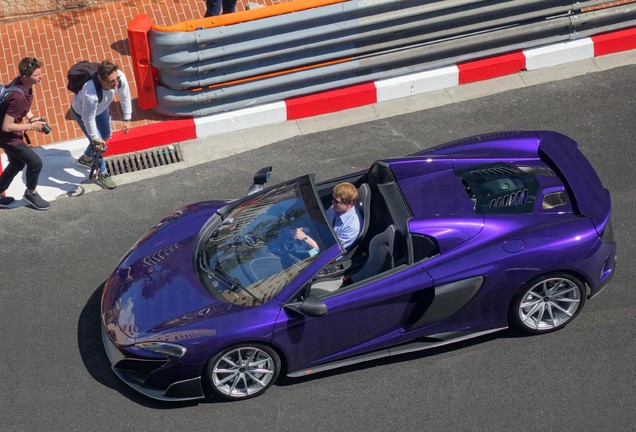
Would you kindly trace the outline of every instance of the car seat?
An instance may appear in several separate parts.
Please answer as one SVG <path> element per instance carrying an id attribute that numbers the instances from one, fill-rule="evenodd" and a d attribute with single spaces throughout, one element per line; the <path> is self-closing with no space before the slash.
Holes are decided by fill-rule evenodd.
<path id="1" fill-rule="evenodd" d="M 378 234 L 371 239 L 368 250 L 368 258 L 360 270 L 348 277 L 347 284 L 355 283 L 371 277 L 393 268 L 395 264 L 394 259 L 394 245 L 397 229 L 396 225 L 391 224 L 383 232 Z"/>
<path id="2" fill-rule="evenodd" d="M 371 209 L 371 191 L 370 186 L 366 183 L 362 183 L 358 189 L 358 198 L 355 205 L 362 216 L 363 220 L 361 230 L 356 240 L 352 244 L 349 249 L 345 254 L 342 259 L 349 259 L 353 254 L 366 234 L 369 228 L 371 216 L 370 217 Z"/>

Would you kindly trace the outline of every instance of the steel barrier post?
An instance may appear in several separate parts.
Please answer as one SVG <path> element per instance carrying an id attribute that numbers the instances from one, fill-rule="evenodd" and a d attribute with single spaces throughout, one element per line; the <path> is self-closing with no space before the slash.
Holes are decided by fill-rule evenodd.
<path id="1" fill-rule="evenodd" d="M 152 26 L 152 22 L 149 16 L 144 14 L 140 14 L 133 19 L 128 27 L 129 42 L 131 51 L 133 68 L 138 96 L 139 107 L 144 110 L 154 108 L 157 104 L 152 67 L 150 60 L 150 53 L 148 39 L 148 33 Z"/>

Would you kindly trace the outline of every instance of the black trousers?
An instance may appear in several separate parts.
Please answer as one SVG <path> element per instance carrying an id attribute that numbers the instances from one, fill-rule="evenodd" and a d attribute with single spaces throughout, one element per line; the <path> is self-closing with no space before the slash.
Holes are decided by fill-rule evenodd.
<path id="1" fill-rule="evenodd" d="M 9 162 L 7 166 L 3 168 L 2 174 L 0 176 L 0 194 L 6 191 L 17 174 L 26 166 L 26 188 L 32 190 L 37 187 L 39 176 L 43 166 L 42 160 L 31 147 L 24 143 L 20 143 L 19 145 L 15 146 L 0 144 L 0 148 L 4 150 L 7 156 Z"/>

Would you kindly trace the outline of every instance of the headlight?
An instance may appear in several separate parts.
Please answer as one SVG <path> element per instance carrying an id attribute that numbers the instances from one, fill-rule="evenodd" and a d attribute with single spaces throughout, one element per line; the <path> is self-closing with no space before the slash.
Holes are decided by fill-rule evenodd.
<path id="1" fill-rule="evenodd" d="M 168 358 L 168 365 L 173 363 L 177 361 L 184 356 L 187 350 L 186 348 L 180 345 L 164 342 L 143 342 L 133 345 L 137 348 L 144 350 L 149 351 L 156 354 L 162 355 Z"/>

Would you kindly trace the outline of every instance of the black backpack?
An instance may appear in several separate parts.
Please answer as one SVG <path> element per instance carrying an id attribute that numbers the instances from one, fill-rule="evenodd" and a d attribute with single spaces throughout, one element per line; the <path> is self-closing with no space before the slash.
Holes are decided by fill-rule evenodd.
<path id="1" fill-rule="evenodd" d="M 98 101 L 101 102 L 103 97 L 103 93 L 101 83 L 97 75 L 98 62 L 81 61 L 71 66 L 67 74 L 68 83 L 66 88 L 76 94 L 80 92 L 86 82 L 92 79 L 95 85 Z"/>
<path id="2" fill-rule="evenodd" d="M 25 94 L 21 87 L 14 86 L 15 80 L 9 84 L 5 86 L 5 85 L 0 84 L 0 126 L 4 119 L 6 112 L 6 105 L 5 101 L 9 93 L 16 91 L 20 93 Z"/>

